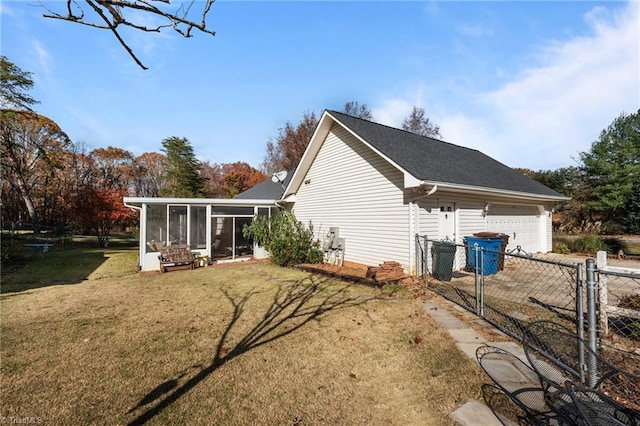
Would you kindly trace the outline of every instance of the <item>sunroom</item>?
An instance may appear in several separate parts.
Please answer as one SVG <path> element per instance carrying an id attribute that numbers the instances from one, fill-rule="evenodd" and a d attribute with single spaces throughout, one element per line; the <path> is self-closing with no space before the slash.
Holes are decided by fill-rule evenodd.
<path id="1" fill-rule="evenodd" d="M 185 243 L 197 257 L 204 263 L 224 262 L 266 257 L 264 250 L 243 236 L 242 228 L 257 216 L 270 216 L 278 210 L 277 200 L 253 199 L 208 199 L 174 198 L 124 197 L 125 206 L 139 211 L 140 216 L 139 271 L 161 270 L 158 255 L 161 247 Z"/>

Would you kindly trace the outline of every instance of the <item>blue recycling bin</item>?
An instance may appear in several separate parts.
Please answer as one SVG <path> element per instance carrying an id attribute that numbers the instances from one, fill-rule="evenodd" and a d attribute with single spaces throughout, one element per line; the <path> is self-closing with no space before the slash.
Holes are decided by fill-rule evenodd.
<path id="1" fill-rule="evenodd" d="M 497 274 L 498 270 L 500 250 L 504 238 L 490 238 L 482 237 L 468 236 L 463 239 L 466 249 L 466 271 L 477 273 L 481 272 L 485 275 Z"/>

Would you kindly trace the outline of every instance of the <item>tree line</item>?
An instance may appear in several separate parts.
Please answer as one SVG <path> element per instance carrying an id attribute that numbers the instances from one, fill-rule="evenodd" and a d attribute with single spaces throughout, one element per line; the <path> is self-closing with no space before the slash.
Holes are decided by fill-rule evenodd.
<path id="1" fill-rule="evenodd" d="M 146 152 L 137 156 L 128 151 L 115 147 L 88 149 L 84 143 L 73 142 L 54 121 L 35 112 L 32 108 L 39 102 L 27 94 L 33 85 L 30 72 L 23 71 L 5 57 L 0 56 L 0 139 L 0 175 L 2 179 L 2 224 L 30 223 L 36 233 L 43 227 L 95 233 L 102 244 L 113 229 L 135 223 L 137 216 L 122 203 L 123 196 L 192 198 L 197 197 L 230 198 L 263 181 L 274 172 L 296 168 L 318 124 L 318 116 L 313 112 L 306 112 L 297 124 L 287 123 L 267 142 L 264 160 L 258 170 L 244 162 L 213 164 L 197 160 L 189 140 L 183 137 L 171 136 L 162 140 L 160 152 Z M 571 201 L 557 205 L 557 229 L 572 232 L 603 232 L 640 234 L 640 110 L 634 114 L 622 114 L 602 133 L 589 152 L 580 153 L 578 166 L 545 171 L 517 170 L 561 193 L 571 197 Z M 424 109 L 415 105 L 402 124 L 403 130 L 430 137 L 440 138 L 440 128 L 427 117 Z M 344 104 L 343 113 L 373 121 L 373 114 L 366 104 L 351 101 Z"/>
<path id="2" fill-rule="evenodd" d="M 70 228 L 75 232 L 97 234 L 99 243 L 104 243 L 113 229 L 135 223 L 137 215 L 123 204 L 123 196 L 154 197 L 195 197 L 230 198 L 264 180 L 266 175 L 244 162 L 218 164 L 198 161 L 187 138 L 172 136 L 163 140 L 160 152 L 146 152 L 137 156 L 126 150 L 112 146 L 90 149 L 84 143 L 71 141 L 67 134 L 51 119 L 35 112 L 32 108 L 39 102 L 27 94 L 33 85 L 30 72 L 23 71 L 4 56 L 0 56 L 0 161 L 2 224 L 4 229 L 27 224 L 38 234 L 42 228 L 63 230 Z"/>

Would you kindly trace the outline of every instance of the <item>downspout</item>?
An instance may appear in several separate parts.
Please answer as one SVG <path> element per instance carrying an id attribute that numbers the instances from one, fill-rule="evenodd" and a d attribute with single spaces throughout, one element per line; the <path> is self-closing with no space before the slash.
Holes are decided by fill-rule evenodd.
<path id="1" fill-rule="evenodd" d="M 419 196 L 413 199 L 412 201 L 415 202 L 422 199 L 430 196 L 434 194 L 438 189 L 438 185 L 434 185 L 427 193 Z"/>
<path id="2" fill-rule="evenodd" d="M 410 273 L 416 274 L 418 269 L 417 263 L 418 255 L 417 238 L 420 225 L 419 227 L 420 208 L 417 202 L 434 194 L 438 189 L 438 185 L 434 185 L 427 193 L 419 196 L 410 201 L 409 213 L 410 227 L 410 243 L 409 241 L 410 249 Z M 411 253 L 411 248 L 413 248 L 413 253 Z M 411 230 L 415 230 L 412 234 Z"/>

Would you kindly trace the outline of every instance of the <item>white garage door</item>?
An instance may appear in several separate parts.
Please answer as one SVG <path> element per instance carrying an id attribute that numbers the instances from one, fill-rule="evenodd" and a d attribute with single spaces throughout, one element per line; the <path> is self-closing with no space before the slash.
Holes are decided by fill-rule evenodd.
<path id="1" fill-rule="evenodd" d="M 527 206 L 502 206 L 492 205 L 489 210 L 487 217 L 487 231 L 503 233 L 509 235 L 509 241 L 507 250 L 511 250 L 519 246 L 528 253 L 535 253 L 540 251 L 541 231 L 538 208 Z"/>

